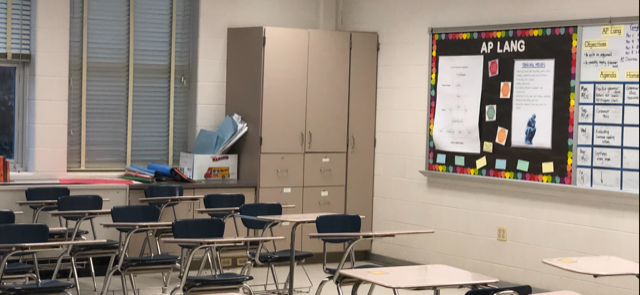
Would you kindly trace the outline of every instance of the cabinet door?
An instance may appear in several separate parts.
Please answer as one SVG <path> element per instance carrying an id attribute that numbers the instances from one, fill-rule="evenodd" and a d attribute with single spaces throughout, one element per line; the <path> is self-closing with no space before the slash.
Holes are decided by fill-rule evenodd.
<path id="1" fill-rule="evenodd" d="M 374 166 L 375 140 L 377 77 L 377 50 L 378 38 L 377 34 L 367 33 L 352 33 L 352 42 L 351 76 L 350 99 L 349 130 L 349 141 L 347 180 L 347 205 L 346 210 L 348 214 L 358 214 L 366 217 L 362 223 L 362 231 L 372 231 L 373 209 Z M 364 242 L 356 246 L 356 250 L 370 249 L 370 243 Z"/>
<path id="2" fill-rule="evenodd" d="M 350 34 L 345 32 L 321 31 L 310 30 L 307 109 L 307 152 L 346 152 L 346 147 L 348 116 L 350 44 Z"/>
<path id="3" fill-rule="evenodd" d="M 303 213 L 328 213 L 345 214 L 345 186 L 340 187 L 312 187 L 304 189 L 303 209 Z M 308 234 L 317 233 L 316 224 L 303 225 L 302 248 L 305 251 L 316 253 L 322 253 L 323 249 L 322 242 L 317 239 L 310 239 Z M 345 246 L 341 244 L 327 244 L 327 248 L 329 252 L 342 252 Z"/>
<path id="4" fill-rule="evenodd" d="M 262 136 L 262 153 L 300 153 L 304 152 L 306 106 L 309 33 L 305 30 L 273 28 L 265 28 L 265 35 L 263 103 Z"/>

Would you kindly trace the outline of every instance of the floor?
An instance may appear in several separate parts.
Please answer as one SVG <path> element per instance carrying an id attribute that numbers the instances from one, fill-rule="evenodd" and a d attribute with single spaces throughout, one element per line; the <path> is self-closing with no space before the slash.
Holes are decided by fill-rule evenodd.
<path id="1" fill-rule="evenodd" d="M 140 290 L 140 295 L 151 295 L 162 294 L 162 280 L 160 275 L 141 275 L 136 278 L 137 286 Z M 318 285 L 323 279 L 327 277 L 322 270 L 322 265 L 310 265 L 306 267 L 314 287 L 311 288 L 311 294 L 315 294 Z M 81 291 L 82 295 L 93 295 L 98 293 L 93 291 L 91 278 L 81 278 Z M 249 285 L 259 284 L 265 282 L 266 276 L 266 268 L 257 268 L 253 270 L 254 281 Z M 109 295 L 122 295 L 122 284 L 119 277 L 114 277 L 111 283 Z M 296 273 L 296 286 L 309 286 L 309 282 L 299 266 Z M 322 294 L 327 295 L 338 295 L 337 290 L 334 284 L 328 283 L 324 288 Z M 452 290 L 443 290 L 442 295 L 464 295 L 468 290 L 454 289 Z M 277 269 L 277 276 L 283 281 L 288 272 L 288 266 L 284 266 Z M 374 295 L 394 295 L 391 290 L 380 288 L 376 288 Z M 178 280 L 175 275 L 170 284 L 170 288 L 165 294 L 169 294 L 174 287 L 178 284 Z M 370 286 L 362 286 L 359 291 L 360 294 L 366 294 Z M 351 294 L 351 287 L 343 287 L 344 294 Z M 263 288 L 255 285 L 253 288 L 255 292 L 259 293 Z M 102 286 L 104 278 L 98 278 L 98 289 Z M 432 295 L 432 291 L 419 292 L 419 294 Z M 129 290 L 128 294 L 133 295 L 130 283 L 128 285 Z M 417 292 L 411 292 L 408 291 L 400 293 L 404 294 Z M 239 270 L 229 270 L 229 272 L 236 272 Z"/>

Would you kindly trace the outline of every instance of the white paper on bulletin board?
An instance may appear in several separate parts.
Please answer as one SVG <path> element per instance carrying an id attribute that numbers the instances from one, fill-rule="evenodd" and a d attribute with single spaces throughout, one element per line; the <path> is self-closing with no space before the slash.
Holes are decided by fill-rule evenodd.
<path id="1" fill-rule="evenodd" d="M 639 25 L 614 25 L 583 27 L 581 75 L 579 104 L 577 162 L 578 180 L 579 186 L 634 192 L 638 192 L 639 182 L 638 176 L 639 116 L 639 81 L 638 77 L 640 42 Z"/>

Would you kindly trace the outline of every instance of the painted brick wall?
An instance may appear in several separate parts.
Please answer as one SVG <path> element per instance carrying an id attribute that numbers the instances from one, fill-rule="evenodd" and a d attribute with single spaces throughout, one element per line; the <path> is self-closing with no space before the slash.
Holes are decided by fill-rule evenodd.
<path id="1" fill-rule="evenodd" d="M 342 0 L 340 4 L 339 29 L 350 30 L 376 31 L 380 33 L 379 81 L 374 220 L 375 230 L 436 228 L 437 234 L 430 236 L 383 241 L 374 243 L 374 253 L 420 263 L 444 263 L 495 276 L 510 282 L 528 284 L 550 290 L 569 289 L 587 295 L 638 294 L 637 278 L 595 279 L 563 272 L 541 264 L 543 258 L 579 255 L 608 254 L 639 261 L 639 229 L 638 198 L 609 193 L 522 186 L 517 183 L 494 185 L 481 181 L 469 181 L 458 178 L 426 178 L 417 172 L 424 169 L 427 137 L 429 58 L 429 27 L 472 26 L 577 19 L 600 18 L 636 15 L 640 4 L 634 0 L 595 1 L 591 0 L 537 1 L 509 0 Z M 508 226 L 510 242 L 506 243 L 496 242 L 497 226 Z"/>

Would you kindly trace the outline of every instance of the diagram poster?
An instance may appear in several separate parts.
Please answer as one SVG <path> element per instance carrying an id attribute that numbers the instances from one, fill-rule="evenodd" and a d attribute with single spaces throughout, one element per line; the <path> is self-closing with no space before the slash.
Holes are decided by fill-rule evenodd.
<path id="1" fill-rule="evenodd" d="M 431 76 L 428 154 L 428 171 L 449 173 L 569 185 L 573 183 L 573 164 L 575 111 L 584 111 L 577 108 L 576 99 L 579 35 L 578 27 L 549 27 L 541 28 L 441 33 L 434 33 L 432 40 Z M 585 110 L 584 115 L 598 118 L 598 114 L 593 110 Z M 614 114 L 623 109 L 609 109 Z M 463 79 L 457 78 L 455 74 L 463 74 Z M 629 89 L 628 93 L 638 93 L 633 89 Z M 606 120 L 602 114 L 598 120 Z M 625 132 L 617 129 L 611 132 Z M 458 84 L 463 89 L 457 90 Z"/>
<path id="2" fill-rule="evenodd" d="M 516 60 L 515 64 L 512 127 L 512 147 L 550 149 L 552 148 L 553 119 L 553 115 L 555 60 L 551 59 L 547 60 Z"/>
<path id="3" fill-rule="evenodd" d="M 437 89 L 440 94 L 434 129 L 434 141 L 437 148 L 444 151 L 476 154 L 480 154 L 480 133 L 477 119 L 480 113 L 481 102 L 484 58 L 481 54 L 476 56 L 466 56 L 444 57 L 440 59 L 439 66 L 440 70 Z"/>

